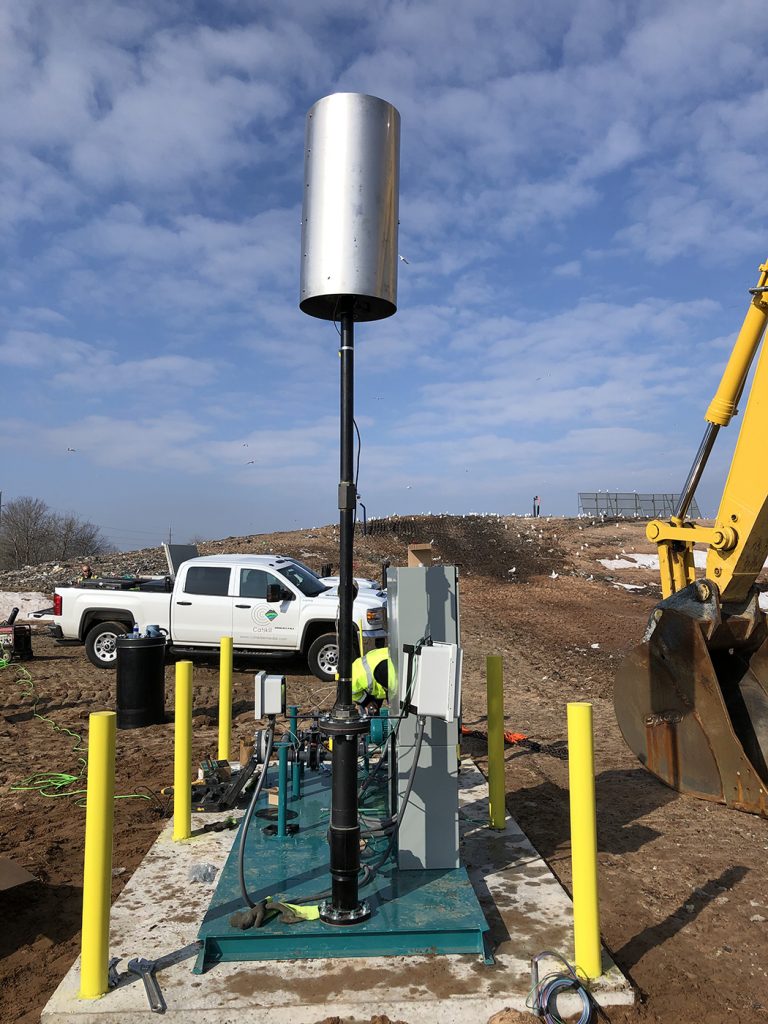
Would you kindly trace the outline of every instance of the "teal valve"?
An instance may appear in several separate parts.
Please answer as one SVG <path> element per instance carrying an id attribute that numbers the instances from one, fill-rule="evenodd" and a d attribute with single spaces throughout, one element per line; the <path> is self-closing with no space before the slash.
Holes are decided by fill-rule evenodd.
<path id="1" fill-rule="evenodd" d="M 301 795 L 301 770 L 302 766 L 299 760 L 299 752 L 297 748 L 295 751 L 295 758 L 291 765 L 292 800 L 298 800 Z"/>
<path id="2" fill-rule="evenodd" d="M 291 764 L 291 777 L 292 789 L 291 796 L 294 801 L 299 799 L 301 794 L 301 776 L 299 764 L 298 715 L 298 706 L 294 705 L 290 705 L 287 709 L 292 742 L 294 747 L 295 757 Z"/>
<path id="3" fill-rule="evenodd" d="M 389 724 L 388 719 L 389 713 L 387 708 L 381 708 L 377 714 L 371 718 L 370 736 L 371 742 L 379 746 L 383 744 L 387 737 L 389 729 Z"/>
<path id="4" fill-rule="evenodd" d="M 287 793 L 288 765 L 289 743 L 281 742 L 278 746 L 278 808 L 277 837 L 284 838 L 287 834 L 286 824 L 287 818 Z"/>
<path id="5" fill-rule="evenodd" d="M 383 728 L 381 720 L 378 716 L 374 716 L 371 718 L 370 729 L 370 738 L 372 743 L 378 746 L 381 745 L 383 737 Z"/>

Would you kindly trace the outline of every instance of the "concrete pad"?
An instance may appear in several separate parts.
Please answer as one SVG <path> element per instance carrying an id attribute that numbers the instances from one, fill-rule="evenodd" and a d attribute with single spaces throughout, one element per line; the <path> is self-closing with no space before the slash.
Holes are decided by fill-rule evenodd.
<path id="1" fill-rule="evenodd" d="M 572 910 L 569 898 L 514 821 L 508 819 L 504 833 L 487 829 L 488 785 L 471 761 L 464 761 L 460 775 L 462 855 L 490 926 L 497 963 L 489 968 L 479 956 L 465 955 L 323 959 L 219 964 L 201 977 L 190 973 L 198 950 L 195 936 L 215 886 L 187 881 L 191 865 L 206 862 L 222 867 L 235 838 L 235 832 L 205 833 L 185 843 L 173 844 L 171 824 L 167 825 L 112 908 L 110 954 L 122 958 L 117 970 L 124 972 L 129 958 L 138 957 L 161 960 L 157 976 L 167 1007 L 166 1018 L 198 1024 L 242 1024 L 244 1011 L 258 1011 L 261 1024 L 312 1024 L 332 1015 L 357 1021 L 378 1014 L 419 1024 L 485 1024 L 492 1014 L 507 1007 L 523 1010 L 530 987 L 530 956 L 549 948 L 573 960 Z M 98 1021 L 132 1024 L 150 1019 L 150 1008 L 140 979 L 122 975 L 119 986 L 97 1001 L 79 1001 L 79 959 L 63 980 L 42 1013 L 42 1024 L 93 1024 Z M 603 1006 L 632 1004 L 635 994 L 605 952 L 605 975 L 592 985 L 593 996 Z M 564 996 L 558 1004 L 562 1013 L 579 1007 Z M 192 828 L 199 828 L 210 816 L 195 815 Z M 541 973 L 559 968 L 554 961 L 543 962 Z"/>

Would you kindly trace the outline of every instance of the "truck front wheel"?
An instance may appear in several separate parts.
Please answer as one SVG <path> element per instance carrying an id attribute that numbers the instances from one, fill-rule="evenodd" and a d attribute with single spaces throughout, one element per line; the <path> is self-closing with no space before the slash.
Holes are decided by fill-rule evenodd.
<path id="1" fill-rule="evenodd" d="M 318 679 L 328 682 L 335 679 L 338 668 L 339 654 L 336 633 L 326 633 L 316 638 L 310 646 L 307 653 L 307 658 L 309 669 Z"/>
<path id="2" fill-rule="evenodd" d="M 86 655 L 93 665 L 100 668 L 111 668 L 115 666 L 117 654 L 116 643 L 117 637 L 126 633 L 128 629 L 123 623 L 109 621 L 97 623 L 88 633 L 85 642 Z"/>

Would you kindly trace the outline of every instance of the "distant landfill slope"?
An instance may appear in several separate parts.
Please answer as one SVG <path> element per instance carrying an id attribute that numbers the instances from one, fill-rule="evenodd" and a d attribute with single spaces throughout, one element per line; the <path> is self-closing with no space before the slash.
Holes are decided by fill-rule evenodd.
<path id="1" fill-rule="evenodd" d="M 389 559 L 393 565 L 405 565 L 409 544 L 432 542 L 435 561 L 458 565 L 461 574 L 467 576 L 485 576 L 508 580 L 513 567 L 517 581 L 562 567 L 564 555 L 549 529 L 544 526 L 547 520 L 524 517 L 489 515 L 430 515 L 396 516 L 368 521 L 365 536 L 359 523 L 355 541 L 355 573 L 379 579 L 382 560 Z M 250 535 L 198 542 L 200 554 L 231 553 L 280 553 L 298 558 L 316 571 L 330 562 L 335 573 L 338 565 L 338 529 L 334 524 L 297 531 Z M 52 562 L 0 572 L 0 591 L 52 593 L 55 587 L 69 584 L 80 576 L 82 559 L 63 562 Z M 94 558 L 91 563 L 95 576 L 162 575 L 168 572 L 163 548 L 153 547 L 135 551 L 111 553 Z"/>

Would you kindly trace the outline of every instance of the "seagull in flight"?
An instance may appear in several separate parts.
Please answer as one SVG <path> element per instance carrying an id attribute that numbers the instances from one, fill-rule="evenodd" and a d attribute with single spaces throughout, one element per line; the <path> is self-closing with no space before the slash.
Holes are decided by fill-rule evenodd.
<path id="1" fill-rule="evenodd" d="M 397 255 L 399 255 L 399 259 L 406 264 L 409 264 L 409 262 L 405 257 L 400 254 Z"/>
<path id="2" fill-rule="evenodd" d="M 251 460 L 247 462 L 246 465 L 251 465 L 255 464 L 255 460 Z"/>
<path id="3" fill-rule="evenodd" d="M 77 452 L 77 449 L 70 447 L 68 447 L 67 450 L 68 453 L 73 453 Z"/>

